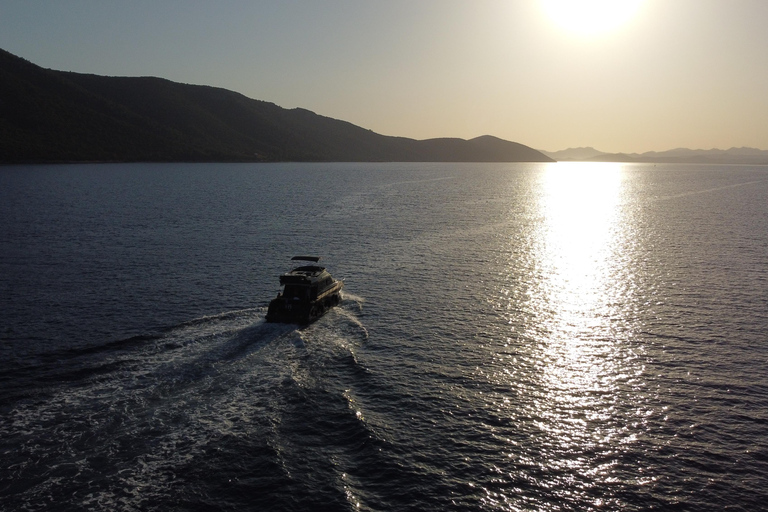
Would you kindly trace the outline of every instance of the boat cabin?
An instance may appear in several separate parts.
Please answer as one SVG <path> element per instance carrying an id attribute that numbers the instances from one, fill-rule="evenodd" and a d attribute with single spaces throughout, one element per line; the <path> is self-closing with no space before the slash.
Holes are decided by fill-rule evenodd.
<path id="1" fill-rule="evenodd" d="M 340 292 L 344 282 L 334 279 L 325 267 L 317 265 L 319 257 L 309 256 L 297 256 L 291 259 L 310 263 L 299 266 L 280 276 L 280 284 L 284 286 L 283 292 L 270 302 L 267 315 L 267 321 L 291 322 L 295 321 L 305 323 L 312 321 L 322 315 L 329 309 L 337 305 L 341 300 Z"/>
<path id="2" fill-rule="evenodd" d="M 314 300 L 324 291 L 333 285 L 335 281 L 327 270 L 323 267 L 312 265 L 310 266 L 301 266 L 294 269 L 287 273 L 280 276 L 280 284 L 285 285 L 283 296 L 286 298 L 298 298 L 301 300 Z"/>

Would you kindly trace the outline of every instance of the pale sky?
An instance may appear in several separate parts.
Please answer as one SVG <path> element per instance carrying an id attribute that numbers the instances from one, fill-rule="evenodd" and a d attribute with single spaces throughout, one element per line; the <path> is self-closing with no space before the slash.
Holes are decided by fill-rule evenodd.
<path id="1" fill-rule="evenodd" d="M 768 150 L 768 0 L 643 0 L 627 21 L 599 34 L 582 34 L 561 26 L 544 7 L 544 0 L 129 0 L 0 0 L 0 47 L 45 68 L 105 75 L 162 77 L 179 82 L 222 87 L 288 108 L 301 107 L 384 134 L 416 138 L 451 137 L 472 138 L 486 133 L 548 151 L 588 145 L 607 152 L 640 152 L 684 147 L 703 149 L 749 146 Z"/>

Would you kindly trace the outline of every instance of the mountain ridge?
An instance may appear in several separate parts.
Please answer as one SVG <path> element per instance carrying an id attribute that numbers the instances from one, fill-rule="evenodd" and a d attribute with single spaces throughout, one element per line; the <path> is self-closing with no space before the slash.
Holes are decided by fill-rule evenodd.
<path id="1" fill-rule="evenodd" d="M 573 148 L 552 152 L 540 150 L 546 155 L 558 161 L 567 161 L 645 163 L 689 163 L 712 164 L 737 164 L 768 165 L 768 151 L 747 147 L 734 147 L 724 150 L 715 148 L 706 150 L 700 149 L 677 148 L 664 151 L 652 151 L 641 153 L 606 153 L 590 147 L 586 148 Z"/>
<path id="2" fill-rule="evenodd" d="M 442 138 L 421 140 L 381 135 L 348 122 L 320 115 L 303 108 L 286 109 L 269 102 L 249 98 L 237 92 L 211 86 L 182 84 L 158 77 L 112 77 L 46 69 L 0 49 L 0 163 L 116 161 L 383 161 L 488 162 L 551 162 L 550 158 L 527 146 L 485 135 L 474 139 Z"/>

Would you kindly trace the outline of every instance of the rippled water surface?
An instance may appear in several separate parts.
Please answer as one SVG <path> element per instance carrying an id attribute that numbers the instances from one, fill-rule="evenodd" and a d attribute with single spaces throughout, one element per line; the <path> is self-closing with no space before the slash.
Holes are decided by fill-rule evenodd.
<path id="1" fill-rule="evenodd" d="M 4 510 L 684 510 L 757 510 L 765 507 L 768 492 L 768 167 L 559 164 L 455 164 L 103 165 L 0 168 L 0 507 Z M 346 285 L 343 303 L 309 327 L 267 324 L 262 319 L 292 255 L 317 254 Z"/>

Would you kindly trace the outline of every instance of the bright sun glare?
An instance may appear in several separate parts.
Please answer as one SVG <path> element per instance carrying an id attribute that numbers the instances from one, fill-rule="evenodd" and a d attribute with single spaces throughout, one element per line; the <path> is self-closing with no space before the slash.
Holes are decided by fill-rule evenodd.
<path id="1" fill-rule="evenodd" d="M 569 31 L 588 36 L 608 32 L 618 28 L 623 24 L 631 19 L 643 0 L 541 0 L 544 9 L 551 18 L 558 24 Z"/>

